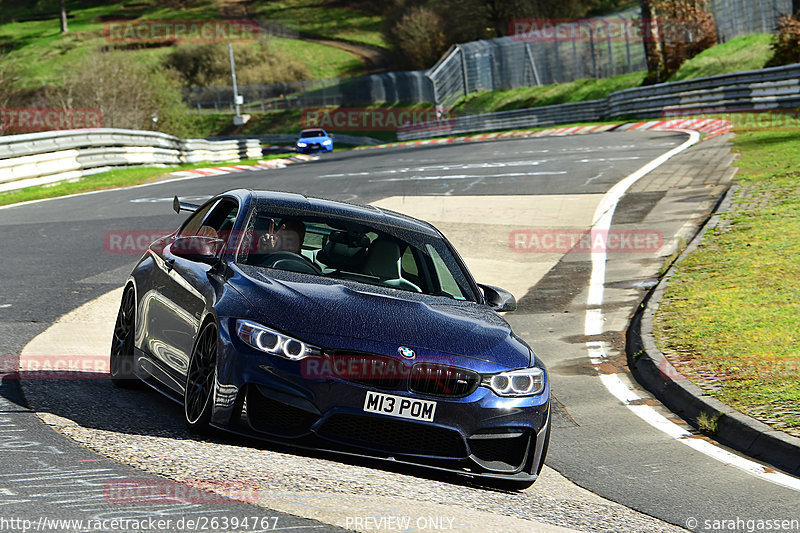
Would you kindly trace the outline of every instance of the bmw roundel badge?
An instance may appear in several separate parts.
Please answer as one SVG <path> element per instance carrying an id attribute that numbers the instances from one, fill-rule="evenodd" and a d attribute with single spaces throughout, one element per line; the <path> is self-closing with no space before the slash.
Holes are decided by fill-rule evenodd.
<path id="1" fill-rule="evenodd" d="M 398 353 L 404 358 L 410 360 L 411 360 L 415 359 L 416 355 L 416 354 L 413 350 L 409 348 L 404 346 L 400 346 L 398 349 Z"/>

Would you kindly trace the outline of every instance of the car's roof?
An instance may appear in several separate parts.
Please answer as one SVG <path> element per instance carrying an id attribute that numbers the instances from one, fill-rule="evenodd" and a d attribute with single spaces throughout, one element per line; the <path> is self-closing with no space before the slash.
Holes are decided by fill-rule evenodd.
<path id="1" fill-rule="evenodd" d="M 263 190 L 239 189 L 225 194 L 243 197 L 248 196 L 259 205 L 270 206 L 285 212 L 291 212 L 296 214 L 307 213 L 313 215 L 330 215 L 331 217 L 342 218 L 373 225 L 386 225 L 441 238 L 441 234 L 434 226 L 429 223 L 404 214 L 374 206 L 357 204 L 312 197 L 294 193 Z"/>

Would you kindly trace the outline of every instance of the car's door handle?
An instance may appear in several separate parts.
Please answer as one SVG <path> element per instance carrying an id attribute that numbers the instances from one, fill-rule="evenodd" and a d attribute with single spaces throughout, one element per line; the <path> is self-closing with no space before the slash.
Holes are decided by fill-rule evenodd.
<path id="1" fill-rule="evenodd" d="M 170 271 L 174 268 L 175 260 L 173 259 L 167 259 L 169 260 L 165 260 L 165 266 L 168 271 Z"/>

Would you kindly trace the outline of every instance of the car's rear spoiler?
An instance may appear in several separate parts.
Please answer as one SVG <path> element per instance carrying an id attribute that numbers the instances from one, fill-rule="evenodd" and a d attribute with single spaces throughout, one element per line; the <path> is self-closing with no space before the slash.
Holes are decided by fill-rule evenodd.
<path id="1" fill-rule="evenodd" d="M 192 212 L 196 211 L 199 207 L 199 205 L 180 201 L 176 194 L 173 201 L 173 208 L 176 213 L 180 213 L 182 211 L 187 211 Z"/>

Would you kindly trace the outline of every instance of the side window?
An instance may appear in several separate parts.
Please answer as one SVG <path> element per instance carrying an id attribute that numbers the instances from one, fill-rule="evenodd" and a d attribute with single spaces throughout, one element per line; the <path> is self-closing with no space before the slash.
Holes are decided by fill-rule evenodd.
<path id="1" fill-rule="evenodd" d="M 179 235 L 184 236 L 196 235 L 214 237 L 226 238 L 232 228 L 235 221 L 238 210 L 238 205 L 234 200 L 228 199 L 222 199 L 214 204 L 210 204 L 194 214 L 181 231 Z"/>
<path id="2" fill-rule="evenodd" d="M 221 199 L 213 208 L 204 220 L 200 229 L 200 234 L 225 239 L 229 236 L 234 224 L 238 210 L 238 206 L 236 201 L 229 199 Z"/>
<path id="3" fill-rule="evenodd" d="M 401 259 L 401 268 L 404 279 L 405 278 L 419 279 L 419 270 L 413 254 L 411 246 L 407 246 L 405 251 Z"/>
<path id="4" fill-rule="evenodd" d="M 434 267 L 441 291 L 451 296 L 456 299 L 465 300 L 466 298 L 458 283 L 442 258 L 434 247 L 426 243 L 426 248 Z"/>
<path id="5" fill-rule="evenodd" d="M 180 231 L 179 236 L 189 236 L 198 234 L 200 227 L 208 212 L 215 204 L 213 201 L 191 215 L 184 226 Z"/>

